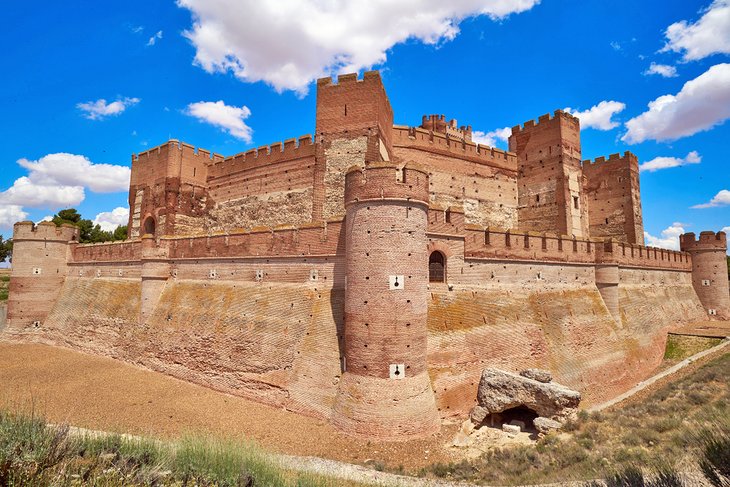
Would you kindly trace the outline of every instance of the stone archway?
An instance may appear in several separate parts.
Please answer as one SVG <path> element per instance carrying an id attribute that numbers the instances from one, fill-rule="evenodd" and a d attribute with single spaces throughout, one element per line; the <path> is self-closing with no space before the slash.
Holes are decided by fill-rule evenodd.
<path id="1" fill-rule="evenodd" d="M 442 283 L 446 282 L 446 258 L 442 252 L 435 250 L 429 256 L 429 282 L 434 283 Z"/>
<path id="2" fill-rule="evenodd" d="M 143 224 L 143 234 L 148 234 L 155 235 L 156 225 L 155 219 L 151 216 L 148 216 L 145 220 Z"/>

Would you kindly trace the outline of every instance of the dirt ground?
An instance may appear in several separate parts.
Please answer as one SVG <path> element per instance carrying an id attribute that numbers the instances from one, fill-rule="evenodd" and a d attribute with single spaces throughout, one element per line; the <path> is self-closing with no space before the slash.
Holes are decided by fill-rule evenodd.
<path id="1" fill-rule="evenodd" d="M 111 359 L 83 354 L 62 348 L 33 344 L 13 344 L 0 342 L 0 407 L 26 408 L 32 403 L 36 411 L 52 422 L 67 423 L 84 428 L 166 438 L 175 438 L 189 433 L 253 440 L 267 450 L 291 455 L 323 457 L 351 463 L 380 462 L 395 469 L 401 465 L 409 472 L 434 462 L 455 460 L 453 451 L 444 448 L 458 428 L 458 424 L 445 426 L 439 434 L 424 440 L 401 442 L 384 442 L 363 440 L 344 435 L 322 420 L 302 416 L 294 413 L 214 391 Z"/>

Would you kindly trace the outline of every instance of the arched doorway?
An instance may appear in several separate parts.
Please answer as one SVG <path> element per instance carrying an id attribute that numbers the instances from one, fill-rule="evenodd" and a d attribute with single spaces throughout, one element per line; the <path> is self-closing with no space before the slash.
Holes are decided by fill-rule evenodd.
<path id="1" fill-rule="evenodd" d="M 436 283 L 442 283 L 446 282 L 446 262 L 444 254 L 439 251 L 433 251 L 429 257 L 429 282 Z"/>
<path id="2" fill-rule="evenodd" d="M 148 234 L 155 235 L 155 222 L 154 217 L 150 216 L 145 219 L 144 224 L 144 234 Z"/>

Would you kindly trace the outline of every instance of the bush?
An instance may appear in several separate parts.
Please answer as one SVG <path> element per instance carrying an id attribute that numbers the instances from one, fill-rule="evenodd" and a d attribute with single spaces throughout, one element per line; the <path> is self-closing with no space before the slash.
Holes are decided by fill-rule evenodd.
<path id="1" fill-rule="evenodd" d="M 700 439 L 702 446 L 702 452 L 699 464 L 704 475 L 711 484 L 716 487 L 725 487 L 730 486 L 730 431 L 727 429 L 716 431 L 708 431 L 704 433 Z"/>

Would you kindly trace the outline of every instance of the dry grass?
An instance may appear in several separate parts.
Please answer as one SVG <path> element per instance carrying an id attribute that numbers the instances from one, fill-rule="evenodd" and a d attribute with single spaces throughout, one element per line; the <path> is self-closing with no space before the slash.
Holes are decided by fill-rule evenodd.
<path id="1" fill-rule="evenodd" d="M 437 464 L 423 470 L 421 474 L 471 481 L 506 484 L 517 484 L 566 480 L 582 480 L 605 477 L 634 465 L 649 466 L 664 472 L 675 468 L 695 468 L 704 443 L 700 432 L 718 430 L 727 436 L 730 431 L 730 385 L 727 379 L 730 374 L 730 354 L 725 354 L 675 383 L 671 383 L 659 389 L 645 400 L 604 412 L 591 414 L 581 413 L 576 421 L 567 424 L 563 433 L 546 435 L 534 445 L 491 450 L 476 460 L 447 464 Z"/>

